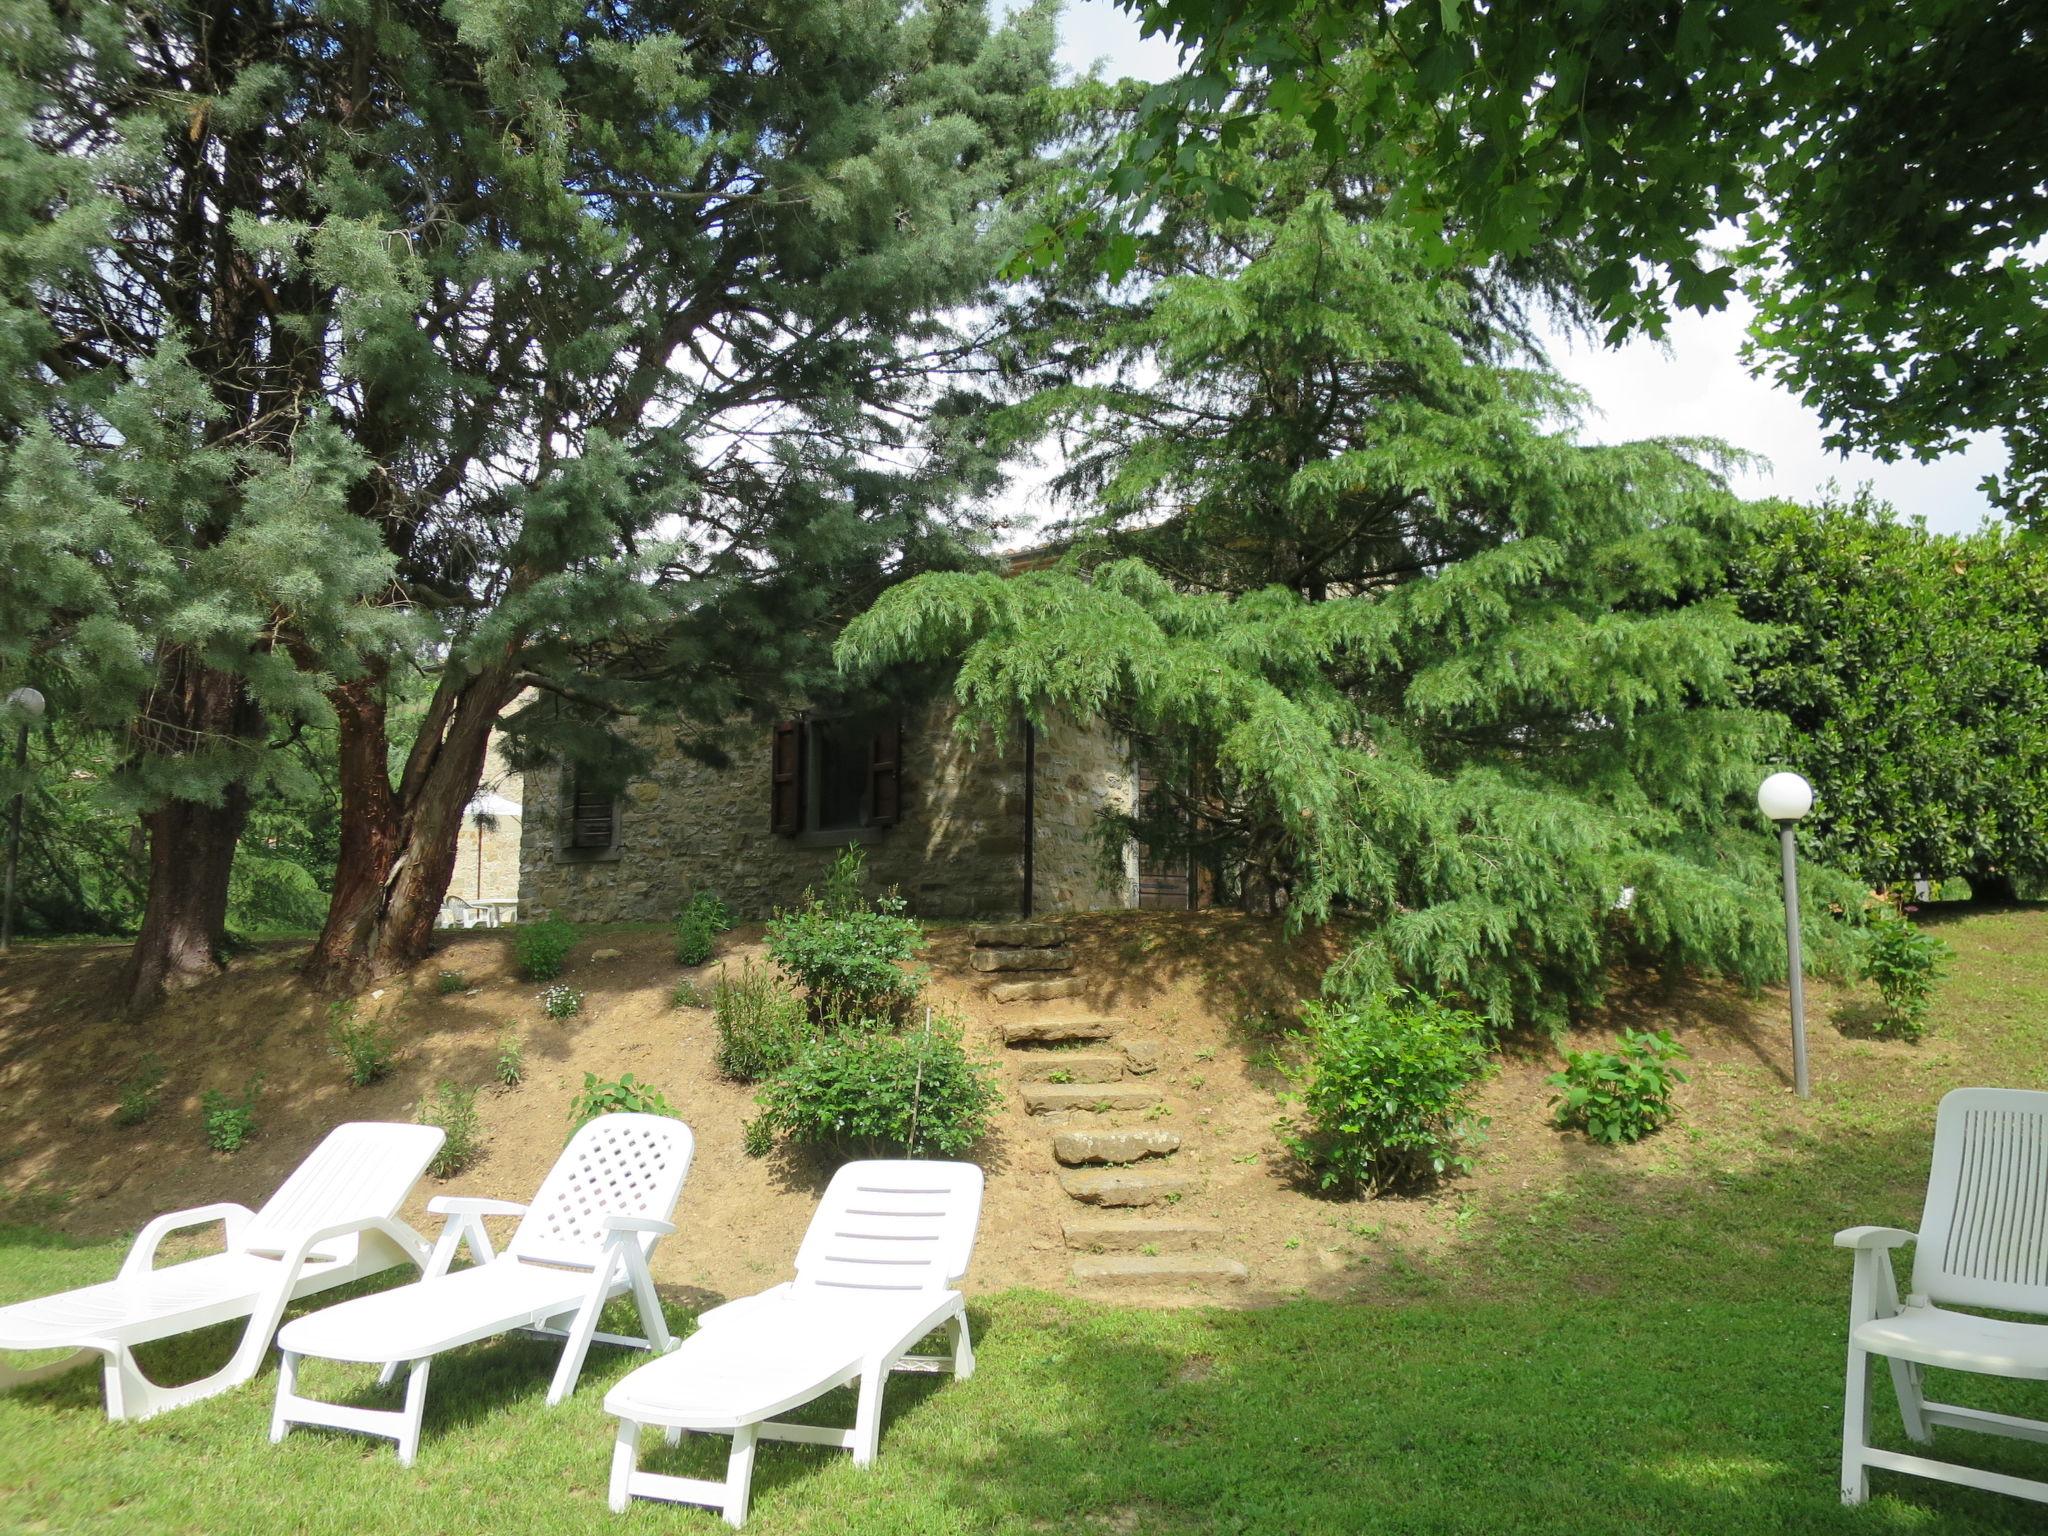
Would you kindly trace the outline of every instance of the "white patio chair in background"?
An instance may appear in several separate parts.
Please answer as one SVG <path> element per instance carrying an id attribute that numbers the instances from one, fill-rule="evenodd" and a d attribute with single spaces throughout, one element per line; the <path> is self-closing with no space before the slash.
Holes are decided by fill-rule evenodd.
<path id="1" fill-rule="evenodd" d="M 498 1200 L 436 1197 L 427 1208 L 447 1220 L 421 1280 L 297 1319 L 279 1333 L 282 1358 L 270 1440 L 281 1443 L 293 1423 L 320 1425 L 395 1440 L 401 1464 L 411 1465 L 417 1450 L 429 1370 L 433 1357 L 466 1344 L 520 1329 L 566 1340 L 546 1398 L 554 1406 L 572 1393 L 592 1341 L 663 1351 L 672 1347 L 646 1261 L 659 1237 L 675 1230 L 670 1221 L 693 1157 L 693 1134 L 683 1122 L 664 1116 L 620 1112 L 598 1117 L 577 1129 L 529 1207 Z M 299 1361 L 305 1356 L 382 1366 L 380 1382 L 388 1383 L 402 1364 L 410 1367 L 403 1408 L 382 1410 L 324 1402 L 298 1394 Z M 607 1300 L 631 1291 L 647 1335 L 634 1337 L 597 1332 L 597 1320 Z M 487 1216 L 523 1217 L 503 1253 L 495 1253 L 482 1221 Z M 453 1273 L 450 1265 L 466 1242 L 476 1263 Z"/>
<path id="2" fill-rule="evenodd" d="M 1931 1444 L 1936 1427 L 1964 1429 L 2048 1443 L 2048 1423 L 1925 1400 L 1922 1382 L 1925 1367 L 2039 1381 L 2048 1380 L 2048 1324 L 1996 1319 L 1956 1308 L 1989 1309 L 2048 1317 L 2048 1092 L 1973 1088 L 1949 1092 L 1939 1106 L 1927 1197 L 1918 1234 L 1882 1227 L 1855 1227 L 1835 1234 L 1836 1246 L 1854 1250 L 1841 1477 L 1843 1502 L 1856 1505 L 1868 1496 L 1869 1468 L 1882 1468 L 2048 1502 L 2048 1483 L 1870 1446 L 1869 1393 L 1872 1355 L 1887 1358 L 1906 1433 L 1913 1441 Z M 1909 1294 L 1900 1302 L 1889 1251 L 1910 1243 L 1915 1249 Z"/>
<path id="3" fill-rule="evenodd" d="M 868 1466 L 878 1452 L 883 1392 L 892 1371 L 950 1371 L 960 1380 L 972 1374 L 974 1363 L 963 1298 L 953 1287 L 966 1271 L 975 1242 L 983 1188 L 982 1170 L 970 1163 L 890 1160 L 849 1163 L 835 1174 L 799 1250 L 794 1280 L 702 1314 L 697 1331 L 672 1354 L 634 1370 L 607 1393 L 605 1410 L 620 1418 L 610 1480 L 610 1508 L 624 1513 L 632 1496 L 709 1506 L 737 1528 L 746 1518 L 756 1442 L 764 1438 L 851 1449 L 855 1466 Z M 732 1436 L 724 1482 L 638 1471 L 638 1436 L 645 1425 L 663 1425 L 673 1445 L 685 1431 Z M 779 1422 L 774 1417 L 858 1378 L 860 1384 L 855 1423 L 849 1430 Z M 906 1351 L 941 1327 L 950 1335 L 950 1356 L 911 1356 Z"/>
<path id="4" fill-rule="evenodd" d="M 443 1142 L 441 1129 L 418 1125 L 359 1122 L 339 1125 L 316 1146 L 259 1212 L 229 1201 L 160 1215 L 141 1229 L 115 1280 L 0 1308 L 0 1352 L 73 1351 L 63 1359 L 25 1370 L 0 1365 L 0 1390 L 57 1375 L 99 1356 L 103 1361 L 107 1413 L 111 1419 L 141 1419 L 230 1389 L 255 1375 L 288 1302 L 406 1263 L 425 1266 L 430 1248 L 394 1215 Z M 135 1346 L 239 1318 L 247 1319 L 242 1339 L 227 1364 L 197 1381 L 168 1387 L 149 1381 L 132 1357 Z M 156 1250 L 169 1232 L 224 1222 L 225 1251 L 156 1269 Z"/>

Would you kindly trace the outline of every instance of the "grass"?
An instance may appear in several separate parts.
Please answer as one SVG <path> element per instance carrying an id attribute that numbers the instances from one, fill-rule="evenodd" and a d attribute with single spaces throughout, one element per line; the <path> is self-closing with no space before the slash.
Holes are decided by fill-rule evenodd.
<path id="1" fill-rule="evenodd" d="M 2040 1506 L 1878 1472 L 1870 1505 L 1847 1511 L 1835 1493 L 1848 1262 L 1828 1242 L 1834 1228 L 1858 1222 L 1915 1225 L 1934 1099 L 1961 1081 L 2035 1083 L 2048 1035 L 2048 914 L 2015 912 L 1943 924 L 1960 957 L 1926 1044 L 1881 1070 L 1820 1080 L 1809 1111 L 1768 1095 L 1743 1133 L 1689 1136 L 1683 1119 L 1654 1139 L 1663 1156 L 1626 1178 L 1601 1154 L 1549 1189 L 1466 1200 L 1451 1259 L 1366 1248 L 1372 1303 L 1297 1302 L 1260 1311 L 1104 1307 L 1023 1291 L 976 1298 L 971 1310 L 981 1370 L 971 1381 L 902 1377 L 891 1387 L 880 1462 L 857 1473 L 842 1453 L 775 1444 L 761 1450 L 751 1530 L 763 1533 L 1115 1532 L 1120 1533 L 1717 1533 L 1997 1533 L 2041 1530 Z M 83 1372 L 0 1399 L 0 1527 L 36 1531 L 717 1532 L 711 1513 L 641 1504 L 617 1523 L 603 1509 L 611 1426 L 600 1400 L 637 1358 L 598 1348 L 574 1399 L 554 1411 L 542 1404 L 554 1350 L 537 1341 L 503 1340 L 458 1351 L 435 1364 L 418 1466 L 401 1470 L 386 1444 L 309 1430 L 273 1449 L 264 1438 L 274 1379 L 136 1427 L 102 1421 L 97 1373 Z M 0 1227 L 0 1300 L 112 1275 L 120 1244 L 71 1245 L 31 1226 Z M 1936 1453 L 2048 1479 L 2048 1448 L 1944 1431 Z M 1933 1394 L 2011 1412 L 2048 1415 L 2048 1388 L 1932 1375 Z M 165 1380 L 211 1367 L 229 1346 L 218 1334 L 158 1346 L 150 1363 Z M 699 1439 L 649 1458 L 653 1468 L 717 1476 L 725 1442 Z M 367 1371 L 329 1367 L 308 1389 L 375 1393 Z M 1879 1440 L 1902 1446 L 1895 1409 L 1879 1390 Z M 851 1397 L 840 1392 L 805 1417 L 851 1422 Z M 1370 1207 L 1332 1204 L 1333 1229 L 1370 1217 Z"/>

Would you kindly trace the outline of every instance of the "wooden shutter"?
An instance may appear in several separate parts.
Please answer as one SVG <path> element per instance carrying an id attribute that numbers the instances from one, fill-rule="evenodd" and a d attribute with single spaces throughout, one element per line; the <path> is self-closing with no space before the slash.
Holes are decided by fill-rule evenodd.
<path id="1" fill-rule="evenodd" d="M 900 818 L 901 782 L 900 766 L 902 733 L 900 722 L 892 719 L 875 730 L 870 749 L 870 769 L 869 820 L 872 825 L 884 827 L 893 826 Z"/>
<path id="2" fill-rule="evenodd" d="M 804 818 L 804 731 L 802 722 L 791 720 L 777 723 L 773 729 L 771 759 L 771 832 L 794 836 L 802 830 Z"/>
<path id="3" fill-rule="evenodd" d="M 569 841 L 571 848 L 605 850 L 613 846 L 616 818 L 616 803 L 612 796 L 591 790 L 579 780 L 573 787 L 571 804 Z"/>

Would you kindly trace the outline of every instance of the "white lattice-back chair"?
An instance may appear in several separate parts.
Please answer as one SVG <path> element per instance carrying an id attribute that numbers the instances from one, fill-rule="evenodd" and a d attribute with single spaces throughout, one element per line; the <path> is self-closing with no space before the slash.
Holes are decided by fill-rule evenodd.
<path id="1" fill-rule="evenodd" d="M 1982 1308 L 2048 1317 L 2048 1092 L 1970 1087 L 1948 1093 L 1939 1106 L 1927 1197 L 1918 1234 L 1880 1226 L 1850 1228 L 1835 1235 L 1836 1246 L 1854 1250 L 1841 1483 L 1845 1503 L 1861 1503 L 1868 1495 L 1868 1469 L 1885 1468 L 2048 1503 L 2048 1483 L 1872 1447 L 1869 1443 L 1870 1357 L 1887 1357 L 1906 1433 L 1913 1441 L 1931 1444 L 1936 1427 L 1953 1427 L 2048 1443 L 2048 1423 L 1926 1400 L 1921 1386 L 1926 1366 L 2022 1379 L 2048 1380 L 2048 1324 L 1980 1316 Z M 1909 1294 L 1901 1302 L 1889 1252 L 1911 1242 L 1915 1249 Z"/>

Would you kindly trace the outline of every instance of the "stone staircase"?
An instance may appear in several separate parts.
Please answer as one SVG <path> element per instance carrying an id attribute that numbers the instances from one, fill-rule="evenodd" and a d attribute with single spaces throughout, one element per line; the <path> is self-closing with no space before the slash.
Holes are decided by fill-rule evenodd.
<path id="1" fill-rule="evenodd" d="M 1221 1226 L 1192 1214 L 1204 1190 L 1197 1151 L 1165 1123 L 1174 1108 L 1154 1080 L 1161 1054 L 1159 1043 L 1132 1037 L 1125 1021 L 1086 1012 L 1086 988 L 1058 922 L 1017 922 L 976 927 L 970 967 L 991 977 L 989 997 L 1004 1006 L 998 1028 L 1018 1096 L 1030 1114 L 1046 1120 L 1059 1189 L 1070 1204 L 1062 1224 L 1076 1285 L 1089 1292 L 1150 1293 L 1164 1299 L 1209 1294 L 1247 1282 L 1246 1265 L 1217 1251 L 1224 1238 Z"/>

